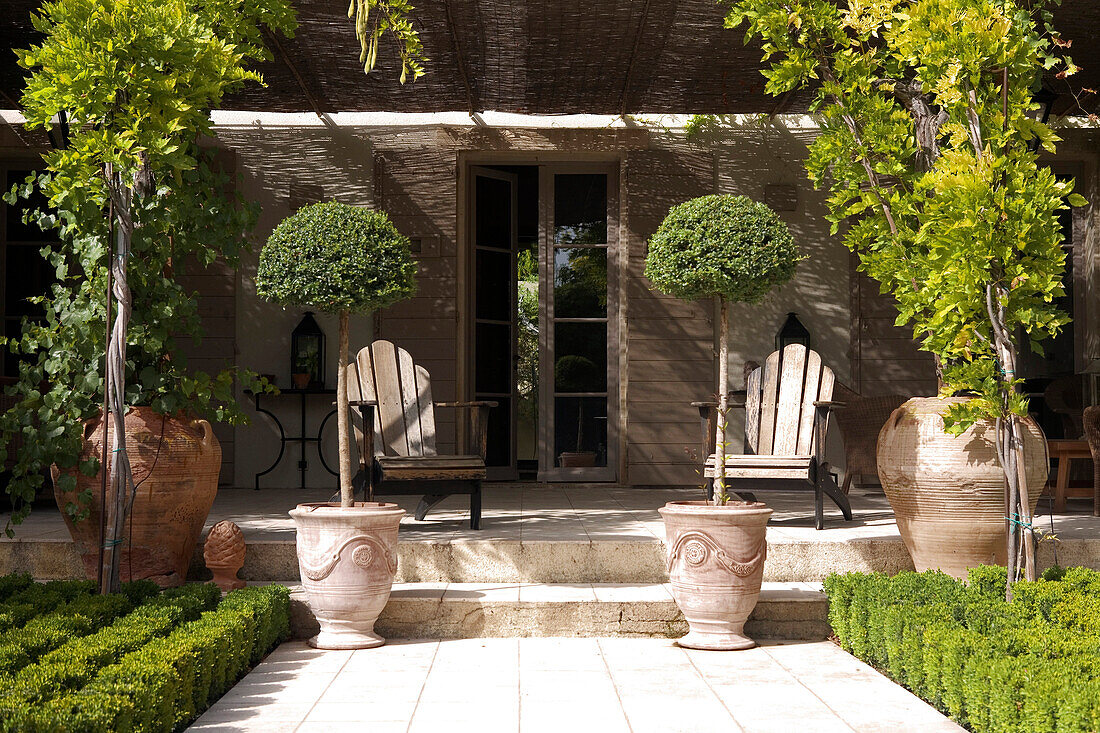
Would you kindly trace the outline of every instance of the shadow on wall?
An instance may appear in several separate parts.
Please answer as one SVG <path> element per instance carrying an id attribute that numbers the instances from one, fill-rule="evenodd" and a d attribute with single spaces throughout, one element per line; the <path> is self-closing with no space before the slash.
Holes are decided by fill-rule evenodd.
<path id="1" fill-rule="evenodd" d="M 355 205 L 373 205 L 373 156 L 369 138 L 354 131 L 329 125 L 325 127 L 265 127 L 257 122 L 255 126 L 217 128 L 218 139 L 237 153 L 243 195 L 262 207 L 253 240 L 254 251 L 244 257 L 238 271 L 237 326 L 237 362 L 242 368 L 275 375 L 277 387 L 290 388 L 290 334 L 303 315 L 304 309 L 285 309 L 257 298 L 254 280 L 259 249 L 275 226 L 300 206 L 318 200 L 336 200 Z M 252 487 L 254 474 L 267 468 L 279 453 L 279 433 L 273 422 L 251 409 L 251 399 L 241 396 L 253 419 L 250 425 L 237 428 L 237 451 L 234 484 Z M 280 466 L 260 480 L 263 487 L 296 487 L 299 483 L 298 459 L 302 458 L 298 445 L 288 445 Z M 278 415 L 288 436 L 298 435 L 301 427 L 298 398 L 287 396 L 264 397 L 265 407 Z M 338 340 L 337 318 L 319 313 L 316 318 L 327 337 L 325 387 L 335 388 Z M 314 445 L 306 446 L 307 487 L 334 487 L 336 481 L 321 465 Z M 330 396 L 309 396 L 304 434 L 315 436 L 322 419 L 332 409 Z M 370 315 L 352 316 L 350 340 L 353 345 L 370 342 Z M 335 420 L 330 420 L 325 431 L 323 447 L 329 466 L 337 466 Z"/>

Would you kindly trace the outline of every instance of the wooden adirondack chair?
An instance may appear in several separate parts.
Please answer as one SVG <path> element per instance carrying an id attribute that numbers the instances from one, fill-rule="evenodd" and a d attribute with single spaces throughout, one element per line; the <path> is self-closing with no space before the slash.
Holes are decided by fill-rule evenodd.
<path id="1" fill-rule="evenodd" d="M 370 487 L 378 494 L 424 494 L 415 513 L 416 520 L 422 520 L 431 507 L 450 494 L 470 494 L 470 527 L 479 530 L 481 514 L 481 483 L 487 473 L 485 463 L 488 411 L 496 402 L 435 403 L 432 399 L 430 376 L 426 369 L 414 364 L 409 352 L 385 340 L 380 340 L 360 350 L 348 367 L 348 391 L 359 458 L 359 469 L 353 481 L 356 491 Z M 465 411 L 469 418 L 469 445 L 465 454 L 439 455 L 436 449 L 435 408 L 453 408 Z"/>
<path id="2" fill-rule="evenodd" d="M 792 344 L 769 355 L 764 365 L 753 370 L 746 379 L 745 402 L 730 406 L 746 410 L 744 448 L 744 455 L 726 455 L 726 486 L 728 492 L 750 497 L 756 492 L 774 490 L 812 490 L 815 494 L 815 527 L 823 529 L 823 498 L 827 495 L 841 510 L 845 519 L 851 521 L 852 515 L 847 496 L 841 492 L 824 456 L 825 437 L 830 410 L 843 404 L 831 401 L 834 383 L 833 370 L 822 364 L 819 354 L 799 344 Z M 708 497 L 712 497 L 715 473 L 717 404 L 713 402 L 691 403 L 699 409 L 704 432 L 703 441 Z"/>

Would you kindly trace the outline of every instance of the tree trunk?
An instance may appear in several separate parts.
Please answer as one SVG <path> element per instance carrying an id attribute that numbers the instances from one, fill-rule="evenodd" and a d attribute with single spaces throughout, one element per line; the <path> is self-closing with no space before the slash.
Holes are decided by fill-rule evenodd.
<path id="1" fill-rule="evenodd" d="M 714 504 L 723 506 L 729 499 L 726 489 L 725 470 L 727 414 L 729 409 L 728 368 L 728 332 L 729 326 L 728 303 L 724 298 L 719 298 L 720 311 L 719 340 L 719 368 L 717 396 L 718 401 L 715 458 Z"/>
<path id="2" fill-rule="evenodd" d="M 339 443 L 339 478 L 341 502 L 341 507 L 351 507 L 354 501 L 351 470 L 350 429 L 347 376 L 349 328 L 349 312 L 345 310 L 339 313 L 339 340 L 337 398 L 337 408 Z"/>
<path id="3" fill-rule="evenodd" d="M 114 427 L 109 478 L 113 494 L 113 501 L 101 510 L 107 514 L 104 544 L 104 561 L 100 591 L 104 593 L 117 592 L 120 584 L 120 548 L 124 540 L 126 518 L 133 499 L 134 487 L 130 464 L 126 450 L 125 417 L 125 373 L 127 330 L 132 308 L 132 298 L 127 279 L 127 267 L 134 224 L 130 212 L 132 188 L 122 185 L 120 177 L 107 168 L 108 185 L 112 192 L 117 223 L 116 249 L 110 267 L 117 310 L 107 350 L 107 368 L 105 376 L 105 389 L 110 407 L 110 415 L 105 417 L 105 440 L 107 433 L 106 418 L 110 418 Z M 100 470 L 108 470 L 104 464 Z"/>

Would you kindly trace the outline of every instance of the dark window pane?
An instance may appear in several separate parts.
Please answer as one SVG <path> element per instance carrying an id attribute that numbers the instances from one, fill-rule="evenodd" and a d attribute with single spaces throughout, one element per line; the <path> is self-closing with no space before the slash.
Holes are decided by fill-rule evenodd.
<path id="1" fill-rule="evenodd" d="M 20 359 L 20 355 L 12 353 L 8 347 L 1 347 L 3 350 L 3 375 L 10 377 L 18 377 L 18 366 Z M 4 319 L 4 335 L 9 339 L 16 339 L 22 334 L 20 321 L 15 319 Z"/>
<path id="2" fill-rule="evenodd" d="M 511 376 L 512 348 L 511 343 L 511 328 L 507 325 L 481 323 L 476 325 L 475 334 L 476 338 L 475 351 L 476 359 L 475 374 L 475 391 L 479 393 L 493 393 L 508 394 L 512 393 Z"/>
<path id="3" fill-rule="evenodd" d="M 510 320 L 511 282 L 511 255 L 503 252 L 477 250 L 476 255 L 476 318 L 506 321 Z"/>
<path id="4" fill-rule="evenodd" d="M 607 317 L 607 250 L 603 248 L 579 248 L 575 249 L 555 249 L 554 280 L 555 287 L 554 316 L 560 318 Z"/>
<path id="5" fill-rule="evenodd" d="M 5 316 L 43 316 L 42 308 L 28 303 L 29 298 L 48 294 L 51 285 L 55 282 L 54 271 L 40 254 L 41 247 L 8 245 L 6 249 L 5 294 Z"/>
<path id="6" fill-rule="evenodd" d="M 563 467 L 607 466 L 607 408 L 606 397 L 556 397 L 555 402 L 555 460 L 557 465 Z"/>
<path id="7" fill-rule="evenodd" d="M 607 176 L 603 174 L 560 174 L 555 176 L 554 189 L 554 244 L 601 244 L 607 242 Z"/>
<path id="8" fill-rule="evenodd" d="M 606 356 L 607 350 L 607 323 L 555 323 L 555 366 L 554 371 L 555 391 L 568 393 L 587 392 L 602 392 L 606 390 L 607 378 Z"/>
<path id="9" fill-rule="evenodd" d="M 510 458 L 511 446 L 511 404 L 509 398 L 495 396 L 485 398 L 498 402 L 498 407 L 490 408 L 487 431 L 487 445 L 486 466 L 507 466 L 511 464 Z"/>
<path id="10" fill-rule="evenodd" d="M 507 181 L 477 175 L 475 186 L 476 203 L 475 226 L 475 245 L 509 249 L 512 249 L 511 225 L 512 189 L 511 184 Z"/>
<path id="11" fill-rule="evenodd" d="M 5 233 L 7 242 L 42 242 L 55 241 L 57 237 L 56 230 L 45 232 L 35 224 L 24 224 L 23 219 L 23 212 L 30 210 L 46 210 L 47 200 L 36 188 L 30 199 L 24 199 L 20 198 L 14 206 L 3 203 L 6 209 L 6 220 Z M 10 191 L 13 185 L 22 183 L 29 176 L 29 171 L 18 171 L 12 170 L 7 172 L 4 193 Z"/>

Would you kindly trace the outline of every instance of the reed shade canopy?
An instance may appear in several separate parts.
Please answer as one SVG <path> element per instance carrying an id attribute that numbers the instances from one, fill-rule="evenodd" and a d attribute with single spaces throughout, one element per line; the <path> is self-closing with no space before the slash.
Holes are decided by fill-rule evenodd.
<path id="1" fill-rule="evenodd" d="M 399 85 L 398 57 L 383 38 L 377 70 L 364 76 L 353 24 L 347 17 L 347 3 L 336 0 L 295 0 L 300 26 L 294 38 L 267 42 L 276 58 L 259 67 L 268 87 L 252 86 L 226 99 L 223 109 L 281 112 L 393 112 L 494 111 L 535 114 L 710 113 L 806 112 L 808 96 L 802 93 L 779 101 L 764 94 L 760 48 L 743 46 L 743 32 L 723 29 L 724 5 L 712 0 L 601 0 L 597 2 L 532 0 L 415 0 L 413 18 L 428 57 L 425 75 L 414 84 Z M 1061 94 L 1051 111 L 1063 115 L 1072 103 L 1068 87 L 1100 89 L 1100 45 L 1087 42 L 1100 36 L 1100 4 L 1094 0 L 1065 0 L 1055 11 L 1056 24 L 1067 39 L 1077 39 L 1072 55 L 1083 71 L 1066 81 L 1047 79 L 1048 87 Z M 25 48 L 38 40 L 28 17 L 42 0 L 5 0 L 0 35 L 7 48 Z M 15 107 L 24 81 L 13 54 L 0 55 L 0 107 Z M 1087 95 L 1082 100 L 1089 111 L 1100 111 L 1097 95 Z"/>

